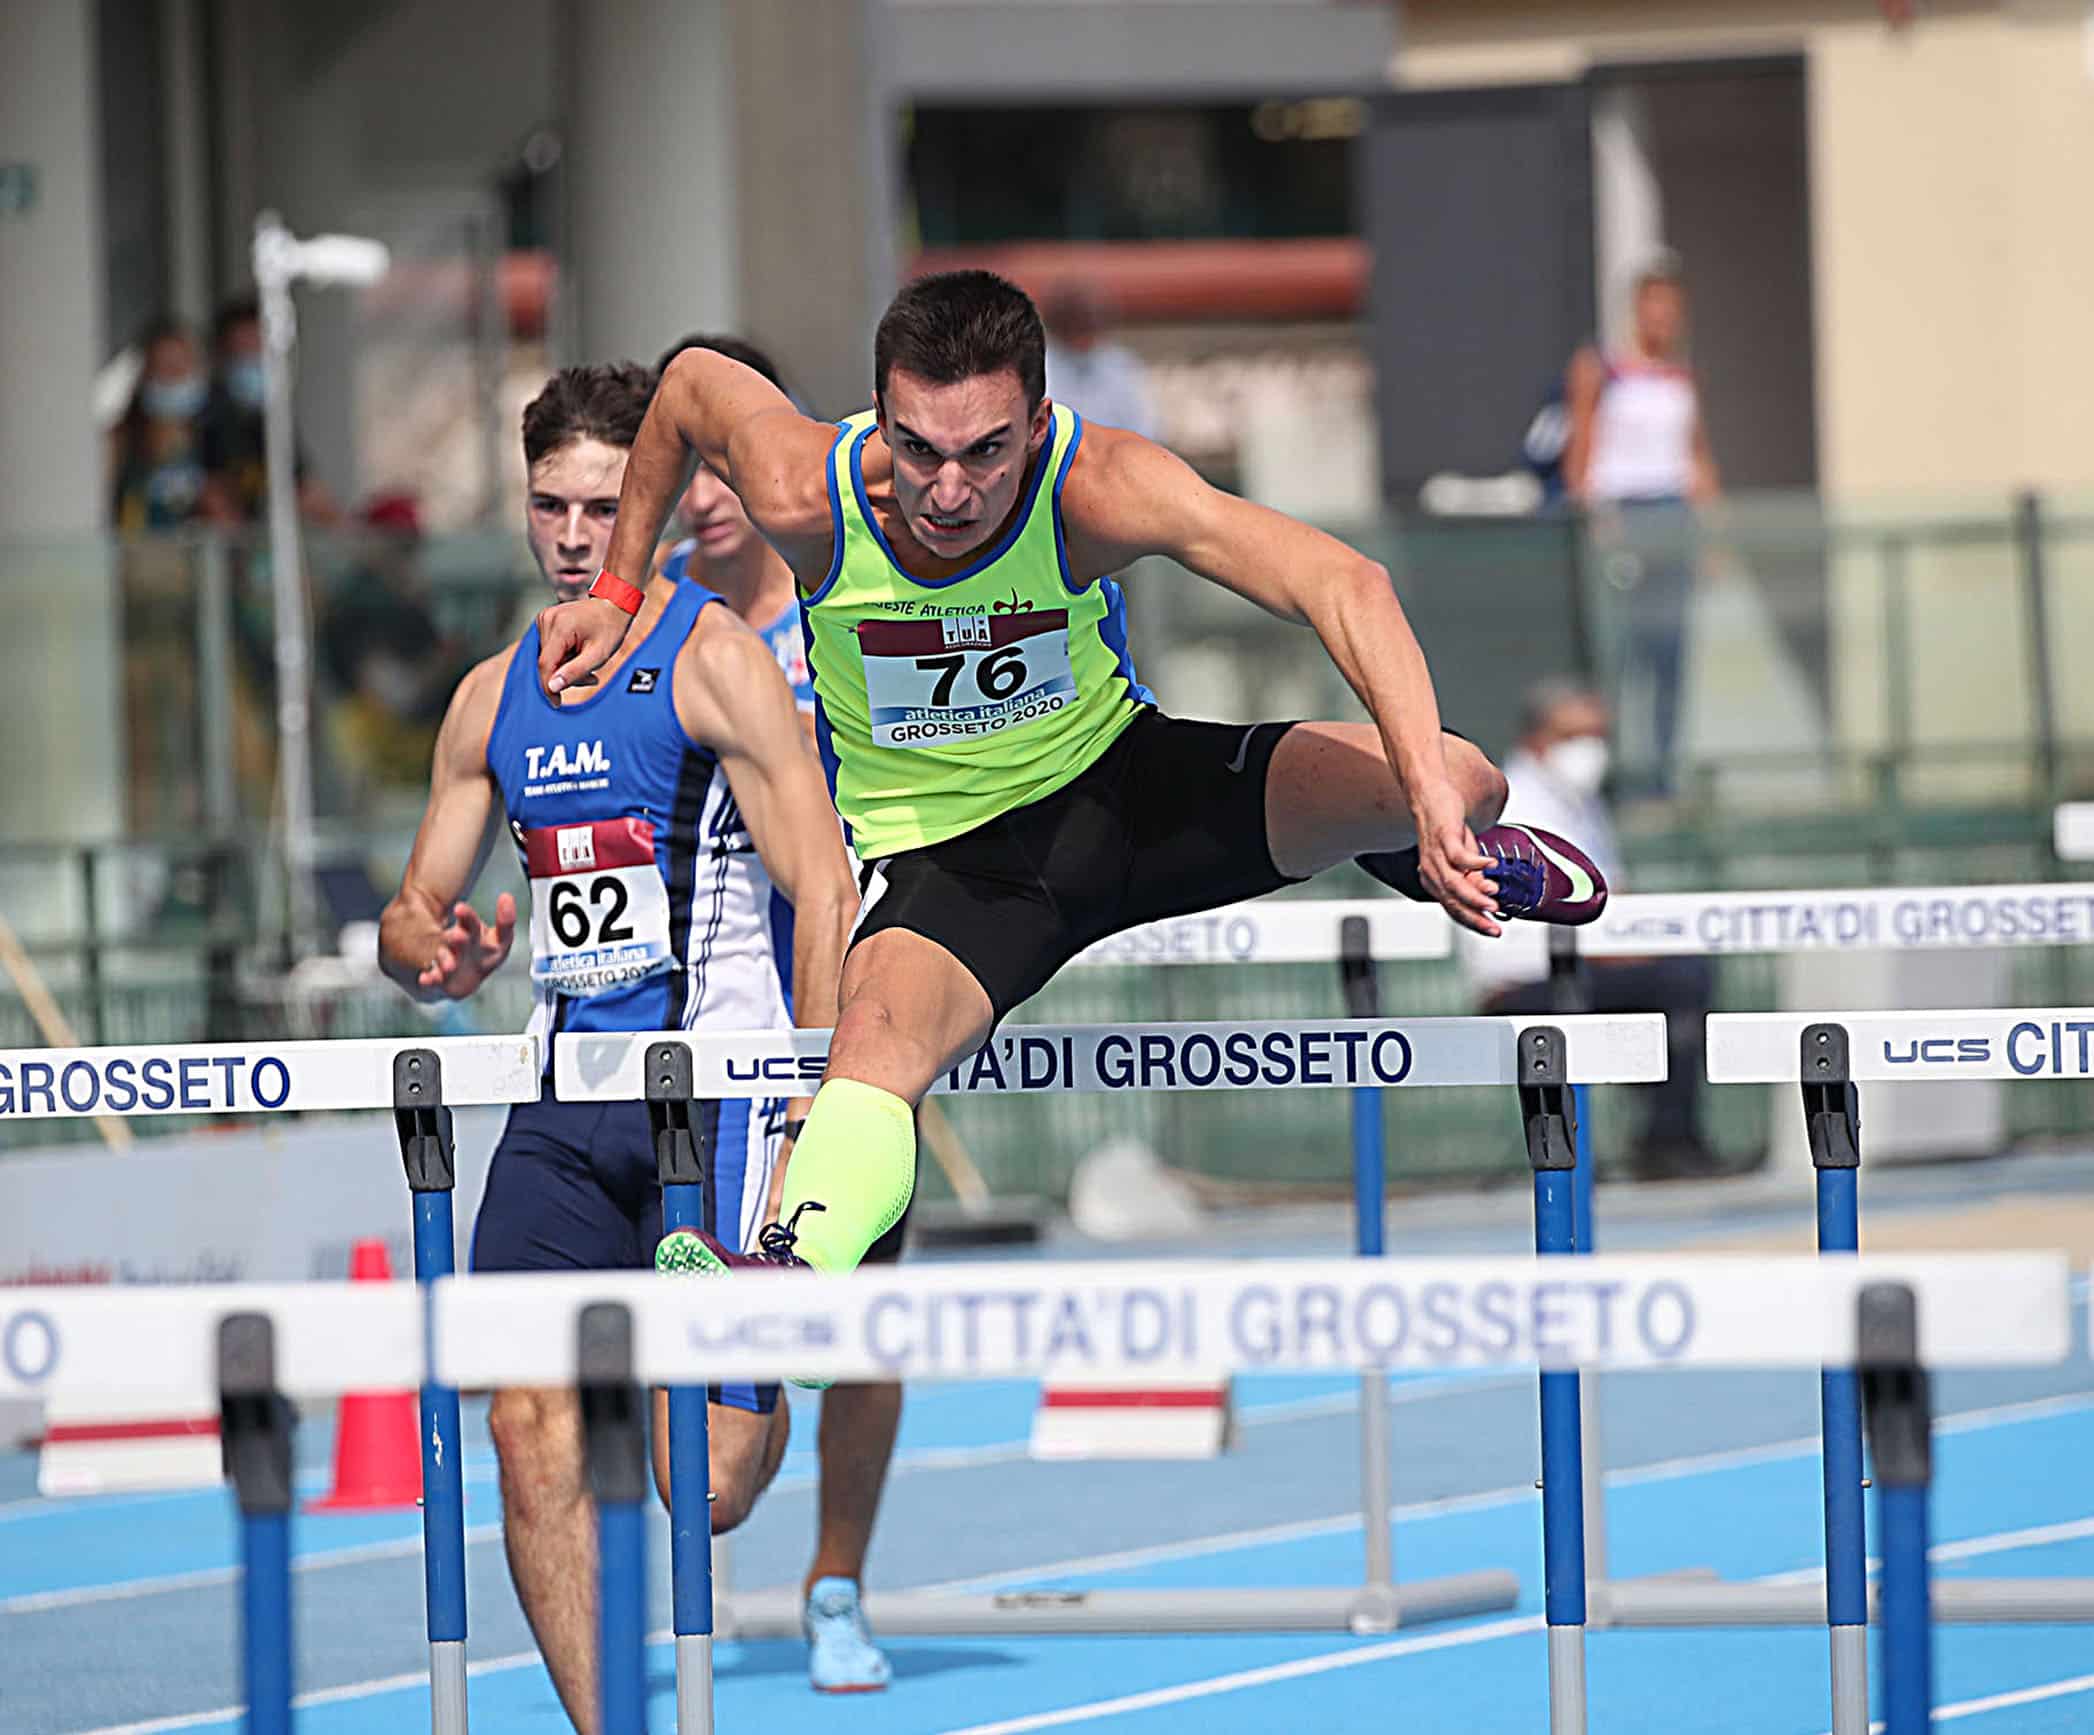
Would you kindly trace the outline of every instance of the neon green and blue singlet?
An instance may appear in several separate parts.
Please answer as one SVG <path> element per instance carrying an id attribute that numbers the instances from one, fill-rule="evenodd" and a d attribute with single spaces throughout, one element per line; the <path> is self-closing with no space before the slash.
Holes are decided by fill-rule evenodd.
<path id="1" fill-rule="evenodd" d="M 1151 696 L 1137 682 L 1128 650 L 1124 598 L 1110 577 L 1078 587 L 1068 571 L 1059 497 L 1082 436 L 1081 418 L 1059 404 L 1052 410 L 1052 432 L 1028 474 L 1015 520 L 989 551 L 949 580 L 921 581 L 903 572 L 868 506 L 861 457 L 876 424 L 870 410 L 844 421 L 830 458 L 829 484 L 836 553 L 822 587 L 802 602 L 817 704 L 817 731 L 835 799 L 861 857 L 874 859 L 944 841 L 1065 787 L 1101 756 Z"/>

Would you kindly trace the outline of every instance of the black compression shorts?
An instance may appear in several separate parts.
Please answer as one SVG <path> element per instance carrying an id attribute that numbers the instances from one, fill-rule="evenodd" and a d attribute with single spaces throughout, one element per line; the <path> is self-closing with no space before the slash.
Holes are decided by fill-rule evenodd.
<path id="1" fill-rule="evenodd" d="M 1085 947 L 1123 929 L 1263 895 L 1292 882 L 1273 865 L 1267 839 L 1265 800 L 1268 763 L 1289 722 L 1229 725 L 1174 719 L 1145 706 L 1101 758 L 1061 790 L 941 843 L 879 859 L 866 869 L 866 902 L 852 943 L 893 927 L 917 933 L 952 952 L 986 990 L 999 1022 Z"/>

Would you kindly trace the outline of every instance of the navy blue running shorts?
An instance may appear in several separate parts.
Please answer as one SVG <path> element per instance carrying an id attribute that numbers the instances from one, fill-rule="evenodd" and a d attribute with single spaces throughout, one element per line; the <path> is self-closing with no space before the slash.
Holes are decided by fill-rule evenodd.
<path id="1" fill-rule="evenodd" d="M 566 1104 L 548 1099 L 514 1106 L 492 1160 L 474 1231 L 470 1268 L 476 1272 L 651 1269 L 662 1230 L 661 1194 L 644 1103 Z M 707 1190 L 705 1227 L 735 1249 L 743 1248 L 760 1225 L 783 1126 L 783 1102 L 734 1100 L 694 1103 L 694 1121 L 710 1147 L 714 1187 Z M 768 1414 L 778 1402 L 778 1386 L 741 1383 L 711 1388 L 712 1402 Z"/>

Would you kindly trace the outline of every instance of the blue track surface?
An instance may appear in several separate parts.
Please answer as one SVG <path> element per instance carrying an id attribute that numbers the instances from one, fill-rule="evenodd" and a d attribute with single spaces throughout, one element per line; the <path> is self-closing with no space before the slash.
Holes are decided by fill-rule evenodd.
<path id="1" fill-rule="evenodd" d="M 889 1693 L 831 1701 L 810 1693 L 797 1644 L 722 1645 L 718 1660 L 721 1729 L 998 1734 L 1053 1727 L 1228 1731 L 1388 1729 L 1524 1735 L 1546 1726 L 1533 1378 L 1432 1374 L 1393 1381 L 1399 1579 L 1500 1565 L 1521 1576 L 1518 1611 L 1363 1641 L 1321 1636 L 892 1641 L 897 1680 Z M 1023 1458 L 1033 1393 L 1012 1383 L 914 1391 L 872 1567 L 875 1585 L 1245 1586 L 1349 1583 L 1362 1573 L 1353 1388 L 1326 1378 L 1238 1382 L 1241 1447 L 1227 1459 L 1188 1466 L 1038 1465 Z M 234 1526 L 222 1492 L 48 1503 L 34 1498 L 31 1460 L 0 1456 L 0 1720 L 5 1735 L 236 1728 Z M 1604 1389 L 1612 1569 L 1617 1576 L 1703 1566 L 1736 1578 L 1808 1574 L 1822 1554 L 1814 1375 L 1613 1375 Z M 1933 1529 L 1941 1574 L 2094 1576 L 2094 1373 L 2084 1348 L 2056 1369 L 1942 1376 Z M 427 1729 L 418 1518 L 401 1513 L 296 1519 L 299 1728 L 322 1735 Z M 1818 1734 L 1829 1726 L 1825 1635 L 1804 1631 L 1594 1633 L 1589 1644 L 1593 1728 L 1609 1732 Z M 2094 1627 L 1942 1628 L 1937 1636 L 1938 1703 L 1988 1735 L 2094 1729 Z M 467 1504 L 474 1729 L 556 1733 L 566 1728 L 508 1585 L 482 1413 L 468 1409 Z M 737 1581 L 774 1585 L 798 1579 L 813 1528 L 812 1401 L 797 1407 L 795 1442 L 779 1481 L 735 1546 Z M 673 1727 L 672 1653 L 652 1649 L 653 1728 Z M 329 1439 L 324 1417 L 301 1430 L 301 1463 L 313 1489 L 324 1485 Z M 656 1627 L 667 1626 L 667 1536 L 656 1515 Z"/>

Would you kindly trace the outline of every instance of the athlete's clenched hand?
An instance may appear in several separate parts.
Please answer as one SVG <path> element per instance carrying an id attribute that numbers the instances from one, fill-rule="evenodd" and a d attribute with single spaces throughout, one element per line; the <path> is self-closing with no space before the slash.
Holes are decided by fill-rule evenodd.
<path id="1" fill-rule="evenodd" d="M 541 682 L 548 694 L 556 696 L 567 688 L 594 685 L 595 671 L 617 651 L 633 618 L 609 601 L 593 597 L 586 597 L 546 607 L 537 618 L 540 640 L 538 664 Z"/>

